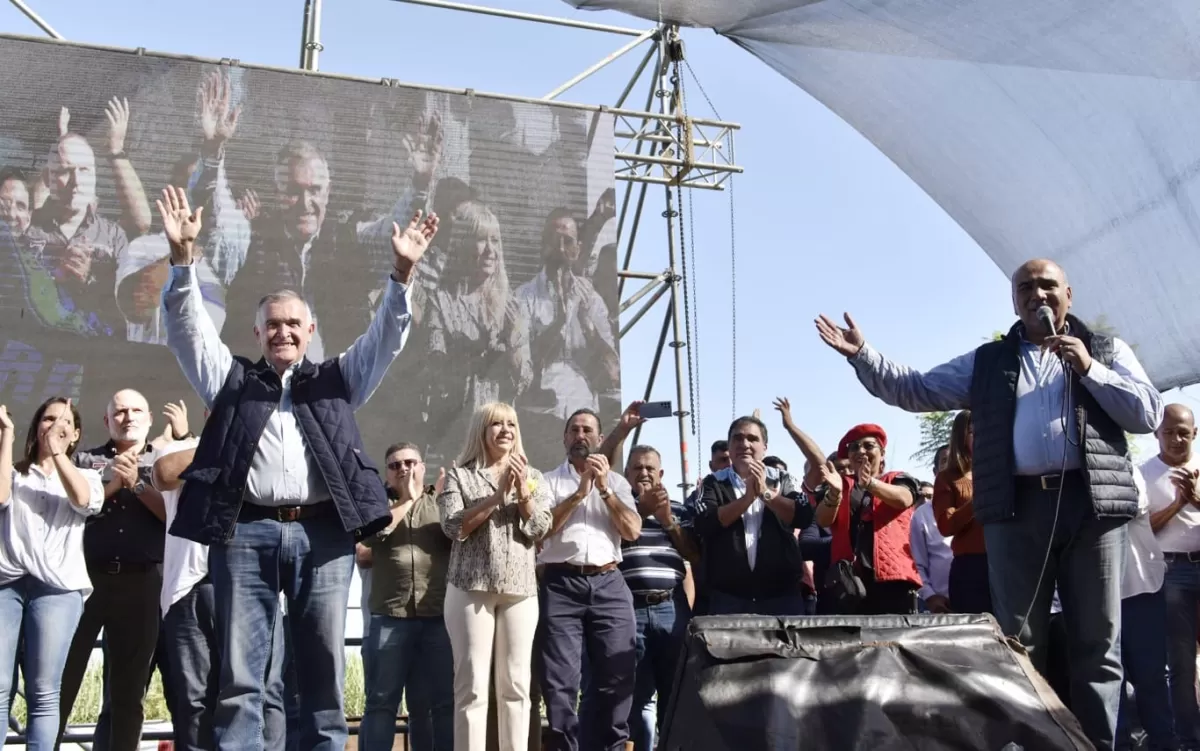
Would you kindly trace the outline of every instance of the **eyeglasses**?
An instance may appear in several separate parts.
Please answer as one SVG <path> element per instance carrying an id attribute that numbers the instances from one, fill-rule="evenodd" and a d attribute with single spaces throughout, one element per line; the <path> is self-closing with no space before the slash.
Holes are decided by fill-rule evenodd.
<path id="1" fill-rule="evenodd" d="M 872 453 L 880 449 L 880 445 L 877 441 L 865 440 L 863 441 L 857 441 L 847 444 L 847 451 L 850 453 L 857 453 L 860 449 L 868 453 Z"/>
<path id="2" fill-rule="evenodd" d="M 408 467 L 411 468 L 416 466 L 419 462 L 416 460 L 405 460 L 401 461 L 395 461 L 387 463 L 386 468 L 391 471 L 397 471 L 404 467 Z"/>

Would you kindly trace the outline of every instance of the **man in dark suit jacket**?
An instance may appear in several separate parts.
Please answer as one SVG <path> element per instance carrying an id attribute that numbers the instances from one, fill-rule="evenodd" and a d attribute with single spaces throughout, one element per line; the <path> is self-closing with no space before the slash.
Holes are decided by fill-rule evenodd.
<path id="1" fill-rule="evenodd" d="M 727 434 L 732 465 L 707 477 L 702 484 L 698 514 L 693 527 L 702 547 L 704 587 L 709 593 L 708 614 L 804 615 L 805 610 L 802 586 L 803 560 L 794 530 L 806 528 L 813 519 L 813 511 L 801 492 L 801 484 L 786 473 L 763 464 L 767 443 L 767 427 L 757 417 L 740 417 L 732 423 Z"/>

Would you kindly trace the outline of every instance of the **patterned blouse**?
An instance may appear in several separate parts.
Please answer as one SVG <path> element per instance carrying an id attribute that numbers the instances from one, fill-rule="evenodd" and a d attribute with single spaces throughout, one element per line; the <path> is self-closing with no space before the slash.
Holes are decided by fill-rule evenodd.
<path id="1" fill-rule="evenodd" d="M 488 500 L 497 489 L 490 470 L 476 465 L 451 469 L 447 474 L 443 491 L 438 499 L 443 530 L 453 541 L 447 578 L 448 582 L 463 591 L 480 591 L 523 596 L 537 595 L 536 566 L 536 545 L 550 530 L 552 519 L 548 484 L 540 472 L 532 467 L 527 469 L 527 481 L 533 485 L 534 514 L 528 519 L 521 518 L 516 502 L 511 499 L 497 509 L 465 539 L 461 539 L 464 511 Z"/>

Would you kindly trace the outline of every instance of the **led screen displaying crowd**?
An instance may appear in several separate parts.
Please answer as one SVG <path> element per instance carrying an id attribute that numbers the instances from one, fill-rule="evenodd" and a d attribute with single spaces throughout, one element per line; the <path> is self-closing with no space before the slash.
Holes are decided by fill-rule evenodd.
<path id="1" fill-rule="evenodd" d="M 260 356 L 253 329 L 257 302 L 267 292 L 292 288 L 308 300 L 318 327 L 309 357 L 319 359 L 340 353 L 365 329 L 389 271 L 391 222 L 419 208 L 438 212 L 443 226 L 412 288 L 413 327 L 405 350 L 359 421 L 368 445 L 386 445 L 399 432 L 423 443 L 430 463 L 453 459 L 474 406 L 498 399 L 517 405 L 533 464 L 551 464 L 562 456 L 555 436 L 565 416 L 578 407 L 598 408 L 607 419 L 617 415 L 619 387 L 612 119 L 594 112 L 262 69 L 13 38 L 0 38 L 3 106 L 0 113 L 0 398 L 21 420 L 48 395 L 79 398 L 87 429 L 96 429 L 109 394 L 134 383 L 155 403 L 194 398 L 165 344 L 159 300 L 168 272 L 168 246 L 148 199 L 167 183 L 184 186 L 205 213 L 200 272 L 208 313 L 235 355 Z"/>

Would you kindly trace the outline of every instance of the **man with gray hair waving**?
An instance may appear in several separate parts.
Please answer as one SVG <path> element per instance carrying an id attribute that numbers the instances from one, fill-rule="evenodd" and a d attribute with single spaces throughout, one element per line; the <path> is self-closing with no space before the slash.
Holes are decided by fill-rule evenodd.
<path id="1" fill-rule="evenodd" d="M 405 229 L 392 225 L 393 270 L 370 328 L 341 355 L 315 364 L 304 356 L 316 328 L 307 305 L 295 292 L 282 291 L 262 298 L 253 328 L 263 355 L 258 362 L 230 355 L 203 307 L 193 270 L 194 242 L 200 231 L 201 210 L 191 211 L 183 189 L 167 188 L 158 204 L 171 247 L 171 278 L 162 295 L 169 345 L 191 383 L 211 411 L 184 484 L 172 534 L 209 545 L 222 663 L 219 697 L 214 719 L 214 739 L 217 750 L 262 748 L 262 709 L 271 635 L 279 610 L 279 594 L 286 596 L 294 650 L 300 701 L 300 749 L 342 749 L 348 736 L 343 703 L 345 611 L 354 560 L 354 543 L 385 528 L 392 521 L 385 488 L 362 443 L 353 412 L 369 398 L 404 345 L 410 320 L 409 286 L 416 267 L 438 227 L 437 217 L 415 214 Z"/>

